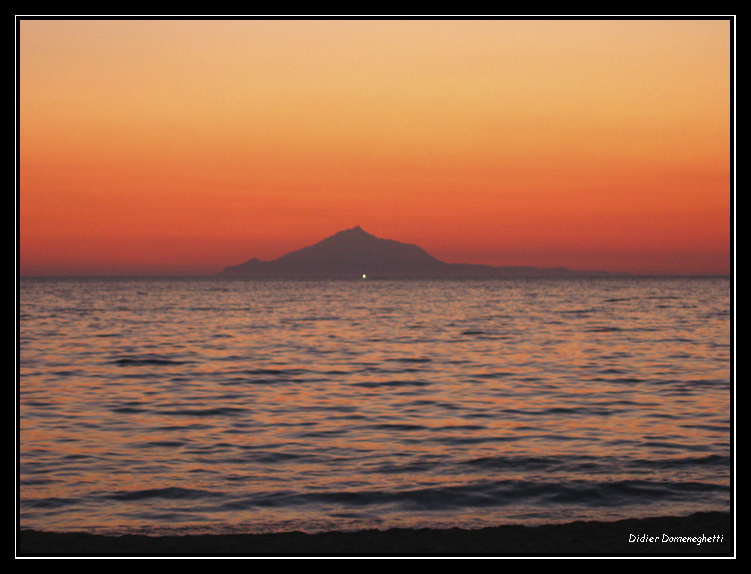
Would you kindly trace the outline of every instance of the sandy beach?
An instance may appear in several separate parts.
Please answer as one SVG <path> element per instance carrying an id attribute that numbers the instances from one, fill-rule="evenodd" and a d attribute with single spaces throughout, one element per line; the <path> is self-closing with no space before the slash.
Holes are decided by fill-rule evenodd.
<path id="1" fill-rule="evenodd" d="M 266 534 L 198 535 L 153 537 L 142 535 L 105 536 L 82 533 L 52 533 L 22 530 L 17 535 L 16 552 L 18 557 L 53 556 L 373 556 L 631 556 L 645 555 L 682 556 L 705 555 L 731 557 L 734 553 L 733 525 L 730 513 L 711 512 L 682 517 L 665 517 L 621 520 L 613 522 L 579 522 L 531 527 L 510 525 L 474 530 L 393 529 L 384 531 L 334 532 L 311 534 L 297 532 Z"/>

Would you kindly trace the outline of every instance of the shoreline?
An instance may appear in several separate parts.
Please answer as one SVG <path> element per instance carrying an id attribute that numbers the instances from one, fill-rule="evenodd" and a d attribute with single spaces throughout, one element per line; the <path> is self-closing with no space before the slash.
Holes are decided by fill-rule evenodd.
<path id="1" fill-rule="evenodd" d="M 734 552 L 734 533 L 732 515 L 728 512 L 703 512 L 684 517 L 669 516 L 640 519 L 625 519 L 612 522 L 577 522 L 536 526 L 508 525 L 471 530 L 458 529 L 397 529 L 315 533 L 290 532 L 263 534 L 216 534 L 159 536 L 137 535 L 108 536 L 83 533 L 61 533 L 19 530 L 16 539 L 16 557 L 69 556 L 256 556 L 260 557 L 315 556 L 564 556 L 703 556 L 732 557 Z"/>

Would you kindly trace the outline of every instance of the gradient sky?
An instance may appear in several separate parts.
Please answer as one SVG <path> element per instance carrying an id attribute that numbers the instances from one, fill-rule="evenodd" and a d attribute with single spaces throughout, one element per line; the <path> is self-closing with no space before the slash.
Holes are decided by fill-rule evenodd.
<path id="1" fill-rule="evenodd" d="M 444 261 L 649 273 L 729 274 L 731 266 L 731 23 L 726 20 L 625 21 L 308 21 L 20 21 L 20 196 L 20 270 L 22 275 L 208 275 L 256 256 L 267 261 L 356 225 L 377 236 L 417 244 Z"/>

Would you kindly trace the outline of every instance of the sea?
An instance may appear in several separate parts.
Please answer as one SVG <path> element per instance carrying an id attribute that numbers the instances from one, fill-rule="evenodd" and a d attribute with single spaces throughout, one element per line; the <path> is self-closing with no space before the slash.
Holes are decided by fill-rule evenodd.
<path id="1" fill-rule="evenodd" d="M 541 524 L 731 511 L 733 467 L 732 303 L 730 278 L 607 277 L 550 279 L 293 281 L 204 278 L 21 278 L 18 285 L 17 408 L 17 509 L 20 528 L 62 532 L 167 534 L 305 532 L 394 528 L 477 528 L 507 524 Z"/>

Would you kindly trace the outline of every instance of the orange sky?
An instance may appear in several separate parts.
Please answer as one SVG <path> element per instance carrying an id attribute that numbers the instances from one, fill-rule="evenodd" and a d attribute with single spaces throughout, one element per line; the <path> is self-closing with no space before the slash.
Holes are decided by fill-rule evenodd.
<path id="1" fill-rule="evenodd" d="M 377 236 L 417 244 L 444 261 L 651 273 L 730 273 L 731 209 L 730 21 L 492 21 L 42 21 L 20 21 L 20 173 L 20 270 L 22 275 L 207 275 L 254 257 L 269 260 L 356 225 Z"/>

